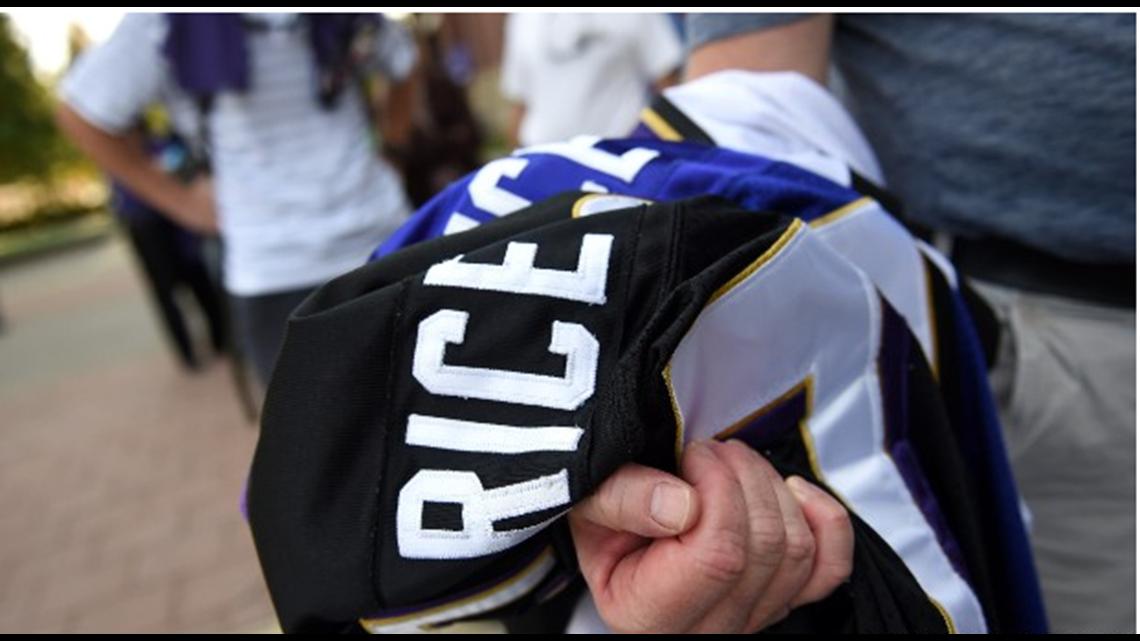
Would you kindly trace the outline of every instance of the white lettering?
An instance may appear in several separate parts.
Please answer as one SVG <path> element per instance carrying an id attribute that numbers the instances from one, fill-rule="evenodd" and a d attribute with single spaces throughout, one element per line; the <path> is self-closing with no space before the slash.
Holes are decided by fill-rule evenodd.
<path id="1" fill-rule="evenodd" d="M 485 489 L 476 473 L 445 470 L 421 470 L 400 490 L 397 508 L 397 544 L 402 557 L 416 559 L 455 559 L 480 557 L 508 549 L 526 540 L 548 525 L 556 516 L 540 524 L 514 530 L 496 531 L 493 522 L 567 505 L 570 501 L 568 474 L 565 469 L 556 474 L 489 490 Z M 429 529 L 423 526 L 423 505 L 430 503 L 459 504 L 461 510 L 462 530 Z"/>
<path id="2" fill-rule="evenodd" d="M 469 313 L 454 310 L 442 310 L 420 323 L 413 365 L 414 376 L 429 392 L 450 397 L 472 398 L 574 411 L 593 395 L 600 352 L 598 341 L 584 326 L 554 321 L 549 349 L 551 353 L 565 355 L 567 362 L 564 377 L 556 377 L 500 370 L 447 365 L 444 361 L 447 344 L 462 344 L 465 340 Z"/>
<path id="3" fill-rule="evenodd" d="M 589 234 L 584 237 L 575 271 L 552 270 L 533 267 L 539 245 L 528 243 L 509 243 L 503 264 L 461 263 L 463 256 L 435 265 L 427 273 L 424 280 L 425 285 L 455 287 L 550 297 L 599 305 L 606 303 L 606 288 L 610 258 L 614 237 L 610 235 Z"/>

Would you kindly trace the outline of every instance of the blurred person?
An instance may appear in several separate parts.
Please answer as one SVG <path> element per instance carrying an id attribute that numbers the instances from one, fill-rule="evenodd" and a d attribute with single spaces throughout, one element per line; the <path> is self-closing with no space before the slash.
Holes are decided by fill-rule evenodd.
<path id="1" fill-rule="evenodd" d="M 433 27 L 428 20 L 423 20 L 416 33 L 420 62 L 416 70 L 416 104 L 423 107 L 415 111 L 407 144 L 400 146 L 384 144 L 384 153 L 400 168 L 406 191 L 414 207 L 420 207 L 450 183 L 478 168 L 482 135 L 468 101 L 465 85 L 471 74 L 470 54 L 462 43 L 446 43 L 441 35 L 448 16 L 437 16 L 441 22 Z"/>
<path id="2" fill-rule="evenodd" d="M 839 76 L 844 99 L 877 153 L 889 188 L 902 198 L 908 223 L 930 229 L 959 269 L 981 286 L 1001 325 L 992 347 L 997 361 L 991 377 L 1018 483 L 1032 513 L 1032 540 L 1052 627 L 1058 631 L 1133 631 L 1135 622 L 1135 19 L 1132 15 L 754 15 L 700 15 L 689 19 L 691 79 L 733 69 L 773 76 L 787 71 L 801 78 L 801 113 L 816 113 L 808 96 Z M 746 73 L 725 80 L 748 83 Z"/>
<path id="3" fill-rule="evenodd" d="M 356 81 L 364 73 L 383 73 L 393 80 L 385 140 L 399 146 L 408 132 L 409 94 L 400 82 L 411 72 L 417 54 L 404 29 L 375 15 L 351 14 L 128 14 L 108 42 L 80 58 L 62 83 L 59 122 L 66 133 L 103 168 L 140 197 L 188 228 L 205 232 L 219 230 L 224 244 L 224 279 L 237 327 L 237 340 L 264 383 L 271 373 L 288 314 L 317 285 L 360 264 L 374 245 L 398 226 L 410 210 L 395 173 L 372 149 L 367 113 Z M 207 147 L 213 176 L 184 184 L 158 170 L 124 135 L 144 106 L 159 100 L 170 106 L 181 129 L 195 135 L 198 148 Z"/>
<path id="4" fill-rule="evenodd" d="M 660 90 L 674 82 L 683 57 L 680 39 L 666 14 L 520 13 L 507 16 L 502 71 L 502 91 L 513 104 L 507 142 L 513 147 L 560 141 L 582 134 L 613 137 L 627 135 L 635 126 L 641 109 L 646 105 L 653 90 Z"/>
<path id="5" fill-rule="evenodd" d="M 148 283 L 152 298 L 157 306 L 163 326 L 183 366 L 192 372 L 201 365 L 175 292 L 185 289 L 195 298 L 207 323 L 214 352 L 221 353 L 226 347 L 226 321 L 219 295 L 212 282 L 203 256 L 201 239 L 135 196 L 118 181 L 112 181 L 112 208 L 127 232 L 137 258 Z M 186 155 L 184 144 L 177 136 L 149 135 L 145 125 L 139 125 L 131 137 L 151 155 L 166 173 L 177 173 Z"/>

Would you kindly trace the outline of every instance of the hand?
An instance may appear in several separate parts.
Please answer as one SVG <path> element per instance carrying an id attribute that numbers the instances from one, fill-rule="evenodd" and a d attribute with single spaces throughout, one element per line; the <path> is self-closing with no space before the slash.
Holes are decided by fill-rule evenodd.
<path id="1" fill-rule="evenodd" d="M 754 632 L 782 619 L 795 607 L 824 598 L 850 576 L 854 541 L 849 515 L 837 499 L 796 476 L 785 482 L 763 457 L 739 441 L 725 443 L 699 442 L 689 445 L 681 461 L 683 480 L 658 470 L 631 464 L 622 468 L 601 485 L 596 493 L 570 512 L 570 524 L 581 568 L 603 620 L 617 632 Z"/>
<path id="2" fill-rule="evenodd" d="M 212 179 L 208 177 L 200 177 L 185 186 L 174 215 L 178 223 L 189 230 L 208 236 L 217 235 L 219 230 Z"/>

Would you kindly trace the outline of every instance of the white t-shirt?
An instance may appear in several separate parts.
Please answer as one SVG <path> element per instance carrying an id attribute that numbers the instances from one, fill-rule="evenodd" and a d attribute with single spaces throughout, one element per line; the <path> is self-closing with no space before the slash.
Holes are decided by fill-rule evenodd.
<path id="1" fill-rule="evenodd" d="M 322 110 L 314 96 L 315 68 L 305 29 L 275 29 L 248 33 L 251 88 L 243 93 L 223 92 L 217 96 L 208 117 L 219 222 L 225 244 L 225 284 L 229 293 L 246 297 L 313 287 L 362 264 L 372 249 L 403 222 L 410 209 L 397 176 L 372 151 L 368 121 L 355 87 L 348 88 L 335 109 Z M 128 14 L 108 42 L 80 58 L 61 86 L 63 100 L 90 123 L 112 134 L 126 130 L 148 104 L 163 100 L 187 133 L 196 134 L 198 114 L 188 98 L 177 89 L 161 49 L 167 23 L 161 14 Z M 378 41 L 377 62 L 393 78 L 408 75 L 417 55 L 408 35 L 388 22 Z"/>
<path id="2" fill-rule="evenodd" d="M 502 90 L 508 98 L 526 104 L 526 111 L 518 137 L 524 146 L 564 140 L 580 134 L 616 137 L 627 135 L 636 125 L 640 111 L 648 102 L 653 82 L 680 66 L 683 52 L 679 37 L 664 14 L 533 14 L 511 14 L 506 20 L 506 40 L 502 73 Z"/>

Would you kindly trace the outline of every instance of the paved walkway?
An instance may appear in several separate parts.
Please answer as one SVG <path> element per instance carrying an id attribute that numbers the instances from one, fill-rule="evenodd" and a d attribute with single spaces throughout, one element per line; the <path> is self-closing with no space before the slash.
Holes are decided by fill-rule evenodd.
<path id="1" fill-rule="evenodd" d="M 5 322 L 0 334 L 0 632 L 201 632 L 269 630 L 273 617 L 247 528 L 238 511 L 239 496 L 256 438 L 255 430 L 243 420 L 225 365 L 217 361 L 196 377 L 180 372 L 162 340 L 125 246 L 116 240 L 0 269 L 0 310 Z"/>

